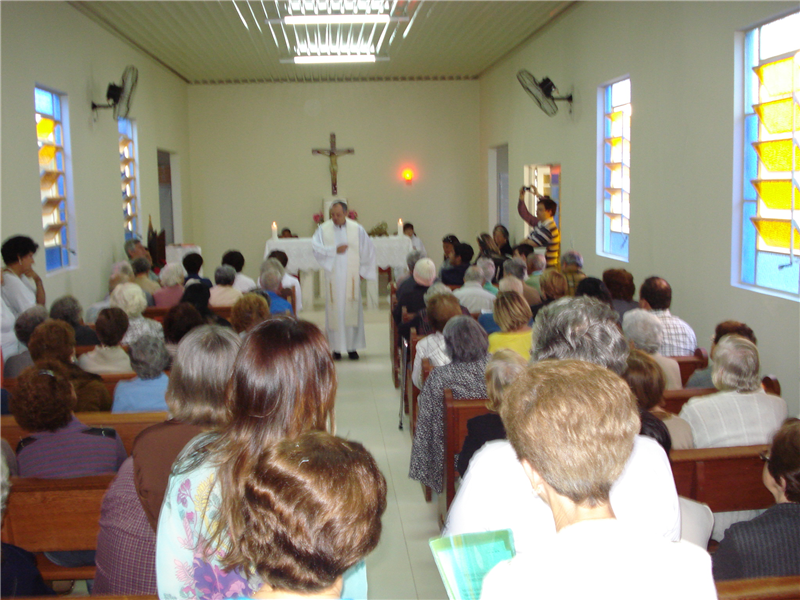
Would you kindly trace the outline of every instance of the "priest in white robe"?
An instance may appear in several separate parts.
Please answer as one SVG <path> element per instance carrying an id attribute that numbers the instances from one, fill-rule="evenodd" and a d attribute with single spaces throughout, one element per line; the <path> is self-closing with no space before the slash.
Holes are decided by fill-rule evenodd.
<path id="1" fill-rule="evenodd" d="M 374 280 L 377 276 L 375 247 L 364 228 L 356 222 L 346 217 L 348 207 L 344 201 L 336 201 L 330 207 L 330 219 L 318 228 L 312 239 L 312 247 L 316 259 L 325 272 L 326 322 L 326 331 L 329 343 L 335 359 L 339 359 L 345 351 L 351 359 L 359 359 L 357 351 L 366 347 L 360 279 Z"/>

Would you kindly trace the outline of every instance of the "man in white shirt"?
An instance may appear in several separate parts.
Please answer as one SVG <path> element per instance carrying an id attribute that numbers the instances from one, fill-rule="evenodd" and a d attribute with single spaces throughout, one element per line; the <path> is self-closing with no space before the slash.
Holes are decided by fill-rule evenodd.
<path id="1" fill-rule="evenodd" d="M 522 467 L 508 441 L 495 441 L 487 444 L 473 456 L 468 470 L 449 512 L 443 535 L 496 530 L 512 528 L 517 553 L 533 549 L 542 537 L 556 534 L 552 513 L 533 491 Z M 559 299 L 541 310 L 534 326 L 531 362 L 549 359 L 577 359 L 601 365 L 618 374 L 625 371 L 629 345 L 617 326 L 618 314 L 608 306 L 592 298 L 580 297 Z M 674 541 L 680 540 L 680 514 L 677 494 L 668 458 L 662 448 L 652 439 L 636 436 L 633 451 L 620 477 L 611 488 L 610 497 L 611 505 L 619 521 Z"/>
<path id="2" fill-rule="evenodd" d="M 44 306 L 46 302 L 46 296 L 41 277 L 33 270 L 34 260 L 34 255 L 39 246 L 31 238 L 24 236 L 14 236 L 5 241 L 0 250 L 5 266 L 3 270 L 2 297 L 3 301 L 15 318 L 25 310 L 37 304 Z"/>
<path id="3" fill-rule="evenodd" d="M 494 304 L 495 296 L 490 292 L 483 288 L 484 275 L 481 269 L 476 266 L 470 266 L 466 271 L 464 277 L 464 283 L 462 287 L 454 290 L 454 294 L 459 301 L 459 303 L 473 314 L 481 313 L 483 311 L 492 311 Z"/>
<path id="4" fill-rule="evenodd" d="M 653 312 L 662 322 L 664 326 L 663 338 L 659 353 L 667 357 L 693 355 L 697 345 L 695 332 L 689 324 L 670 313 L 672 293 L 671 287 L 666 280 L 659 277 L 650 277 L 645 280 L 640 289 L 640 307 Z"/>
<path id="5" fill-rule="evenodd" d="M 223 255 L 221 264 L 233 267 L 236 273 L 234 282 L 232 287 L 243 294 L 253 290 L 258 289 L 257 283 L 251 278 L 241 273 L 245 263 L 244 255 L 237 250 L 229 250 Z"/>

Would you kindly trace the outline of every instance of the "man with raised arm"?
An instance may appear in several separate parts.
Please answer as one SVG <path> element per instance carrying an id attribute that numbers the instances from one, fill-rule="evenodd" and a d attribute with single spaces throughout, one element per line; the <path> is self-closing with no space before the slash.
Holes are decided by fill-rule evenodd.
<path id="1" fill-rule="evenodd" d="M 330 347 L 335 359 L 340 359 L 343 352 L 347 352 L 350 359 L 359 359 L 358 350 L 366 347 L 360 282 L 361 278 L 372 280 L 376 279 L 376 255 L 373 243 L 362 226 L 347 217 L 347 204 L 339 199 L 330 206 L 330 218 L 317 229 L 312 239 L 312 247 L 316 260 L 325 271 L 326 331 Z"/>

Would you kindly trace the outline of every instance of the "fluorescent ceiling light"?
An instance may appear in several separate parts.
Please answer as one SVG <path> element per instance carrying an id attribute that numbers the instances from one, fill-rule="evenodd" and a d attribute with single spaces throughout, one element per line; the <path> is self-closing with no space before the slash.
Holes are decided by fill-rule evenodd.
<path id="1" fill-rule="evenodd" d="M 376 57 L 373 53 L 369 55 L 340 55 L 302 56 L 294 57 L 293 62 L 296 64 L 320 64 L 343 63 L 372 63 L 376 62 Z"/>
<path id="2" fill-rule="evenodd" d="M 388 24 L 390 20 L 389 14 L 375 14 L 373 15 L 363 14 L 361 15 L 316 15 L 294 16 L 287 16 L 283 18 L 283 23 L 287 25 L 318 25 L 335 24 L 339 25 L 350 24 Z"/>

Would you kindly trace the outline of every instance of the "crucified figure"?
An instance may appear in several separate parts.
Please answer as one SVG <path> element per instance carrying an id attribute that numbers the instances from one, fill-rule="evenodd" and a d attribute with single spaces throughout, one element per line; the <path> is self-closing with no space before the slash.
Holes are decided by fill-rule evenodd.
<path id="1" fill-rule="evenodd" d="M 354 148 L 342 149 L 336 149 L 336 137 L 335 133 L 330 133 L 330 148 L 320 149 L 312 149 L 312 155 L 324 155 L 329 157 L 330 161 L 331 187 L 332 196 L 337 196 L 338 192 L 338 184 L 337 180 L 338 166 L 337 156 L 341 155 L 354 154 Z"/>

